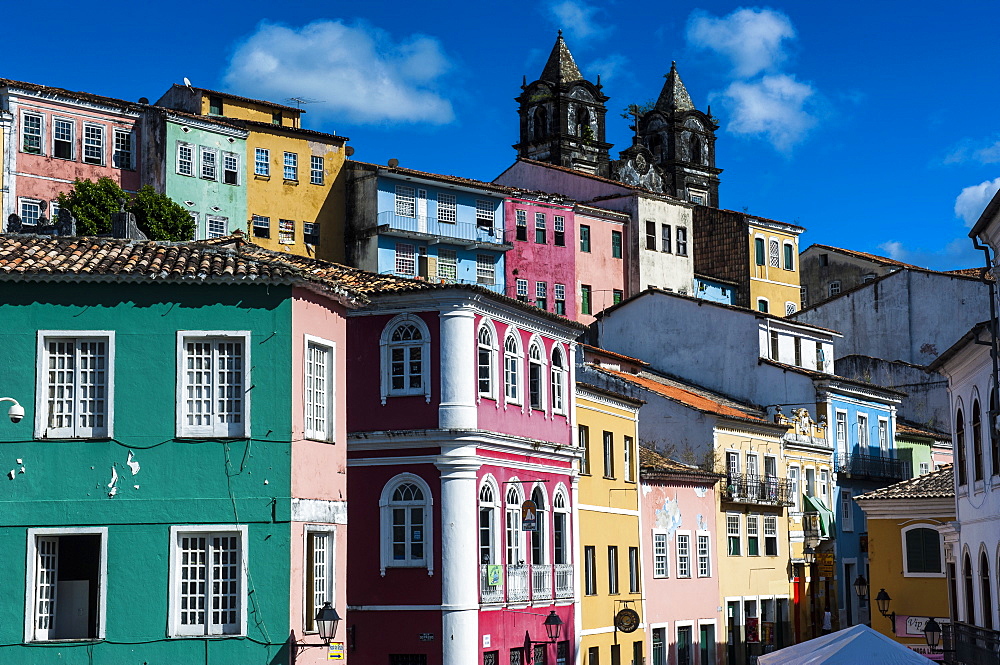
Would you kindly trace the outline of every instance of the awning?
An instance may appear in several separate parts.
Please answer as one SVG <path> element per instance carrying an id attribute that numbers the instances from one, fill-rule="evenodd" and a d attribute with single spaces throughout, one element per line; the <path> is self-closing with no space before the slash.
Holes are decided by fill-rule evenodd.
<path id="1" fill-rule="evenodd" d="M 826 538 L 833 538 L 832 526 L 834 522 L 834 515 L 832 511 L 824 505 L 820 499 L 803 495 L 804 505 L 807 509 L 807 512 L 816 512 L 819 516 L 821 537 Z"/>
<path id="2" fill-rule="evenodd" d="M 930 665 L 930 661 L 922 655 L 864 625 L 855 626 L 773 652 L 759 656 L 758 661 L 759 665 L 840 665 L 847 663 L 854 665 Z"/>

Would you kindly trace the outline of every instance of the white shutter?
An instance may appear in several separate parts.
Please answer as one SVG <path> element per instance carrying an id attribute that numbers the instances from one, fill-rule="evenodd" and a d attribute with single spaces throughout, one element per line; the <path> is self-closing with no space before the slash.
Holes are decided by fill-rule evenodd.
<path id="1" fill-rule="evenodd" d="M 178 550 L 180 576 L 178 594 L 178 618 L 177 633 L 184 635 L 200 635 L 206 633 L 206 598 L 209 587 L 206 546 L 207 540 L 206 536 L 181 535 L 179 539 Z"/>
<path id="2" fill-rule="evenodd" d="M 211 553 L 212 561 L 211 574 L 210 599 L 212 610 L 209 634 L 230 634 L 239 632 L 240 606 L 240 558 L 239 537 L 235 534 L 220 534 L 211 536 Z"/>
<path id="3" fill-rule="evenodd" d="M 46 368 L 45 422 L 43 436 L 54 438 L 67 437 L 100 437 L 109 435 L 109 343 L 107 339 L 50 338 L 45 340 Z"/>
<path id="4" fill-rule="evenodd" d="M 177 552 L 180 577 L 177 592 L 177 620 L 175 630 L 178 635 L 218 635 L 239 633 L 241 614 L 241 559 L 240 536 L 235 533 L 201 533 L 197 534 L 178 534 Z"/>
<path id="5" fill-rule="evenodd" d="M 243 373 L 243 344 L 238 341 L 218 341 L 213 343 L 213 350 L 216 356 L 216 418 L 215 435 L 224 437 L 243 436 L 243 404 L 244 396 Z"/>
<path id="6" fill-rule="evenodd" d="M 329 438 L 328 415 L 330 406 L 328 402 L 329 380 L 329 349 L 309 341 L 306 352 L 305 401 L 305 437 L 325 440 Z"/>
<path id="7" fill-rule="evenodd" d="M 246 434 L 245 395 L 245 343 L 236 339 L 187 338 L 183 340 L 181 410 L 179 434 L 183 436 L 228 437 L 242 437 Z"/>
<path id="8" fill-rule="evenodd" d="M 36 540 L 34 640 L 48 640 L 55 638 L 55 627 L 58 560 L 58 537 L 43 537 L 39 536 Z"/>

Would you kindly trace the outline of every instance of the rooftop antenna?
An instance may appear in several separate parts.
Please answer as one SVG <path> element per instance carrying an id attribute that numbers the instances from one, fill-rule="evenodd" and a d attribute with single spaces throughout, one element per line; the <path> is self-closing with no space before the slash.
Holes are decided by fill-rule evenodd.
<path id="1" fill-rule="evenodd" d="M 298 96 L 286 98 L 285 102 L 290 102 L 295 103 L 297 108 L 301 109 L 303 105 L 311 104 L 316 103 L 323 103 L 323 100 L 317 100 L 310 98 Z"/>

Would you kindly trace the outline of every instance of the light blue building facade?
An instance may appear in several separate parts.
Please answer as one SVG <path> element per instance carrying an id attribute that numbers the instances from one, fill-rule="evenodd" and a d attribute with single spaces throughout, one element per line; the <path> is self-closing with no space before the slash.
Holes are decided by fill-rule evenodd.
<path id="1" fill-rule="evenodd" d="M 505 293 L 505 253 L 512 247 L 505 242 L 504 198 L 508 188 L 450 176 L 442 176 L 404 169 L 351 162 L 349 166 L 347 205 L 347 257 L 350 264 L 370 271 L 437 282 L 476 284 L 500 293 Z"/>

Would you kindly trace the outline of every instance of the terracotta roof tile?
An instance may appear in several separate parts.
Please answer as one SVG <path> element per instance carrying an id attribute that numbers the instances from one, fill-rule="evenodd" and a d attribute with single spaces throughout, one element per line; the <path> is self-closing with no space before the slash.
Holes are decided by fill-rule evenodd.
<path id="1" fill-rule="evenodd" d="M 44 94 L 54 94 L 77 99 L 100 103 L 125 109 L 133 109 L 137 111 L 146 105 L 134 102 L 78 91 L 71 91 L 66 89 L 15 80 L 0 78 L 0 87 L 13 87 Z"/>
<path id="2" fill-rule="evenodd" d="M 626 361 L 635 364 L 646 367 L 650 365 L 648 362 L 622 354 L 614 352 L 598 347 L 582 343 L 577 345 L 599 355 L 603 355 L 607 357 Z"/>
<path id="3" fill-rule="evenodd" d="M 350 163 L 399 175 L 407 175 L 461 185 L 489 190 L 504 195 L 523 193 L 524 189 L 511 187 L 504 185 L 451 175 L 438 174 L 396 166 L 392 167 L 373 163 L 351 160 Z"/>
<path id="4" fill-rule="evenodd" d="M 593 367 L 597 371 L 603 372 L 625 381 L 630 382 L 649 391 L 703 412 L 725 417 L 765 424 L 772 424 L 756 409 L 748 405 L 744 406 L 734 400 L 670 379 L 647 372 L 636 375 L 600 367 Z"/>
<path id="5" fill-rule="evenodd" d="M 872 500 L 954 498 L 954 483 L 953 464 L 943 465 L 939 470 L 910 479 L 854 497 L 857 501 Z"/>
<path id="6" fill-rule="evenodd" d="M 692 477 L 714 482 L 724 476 L 713 472 L 706 471 L 698 467 L 686 464 L 670 459 L 651 449 L 640 445 L 639 454 L 640 474 L 645 477 L 663 475 Z"/>
<path id="7" fill-rule="evenodd" d="M 896 436 L 913 436 L 951 442 L 951 436 L 949 433 L 937 430 L 924 426 L 903 421 L 897 417 L 896 428 Z"/>

